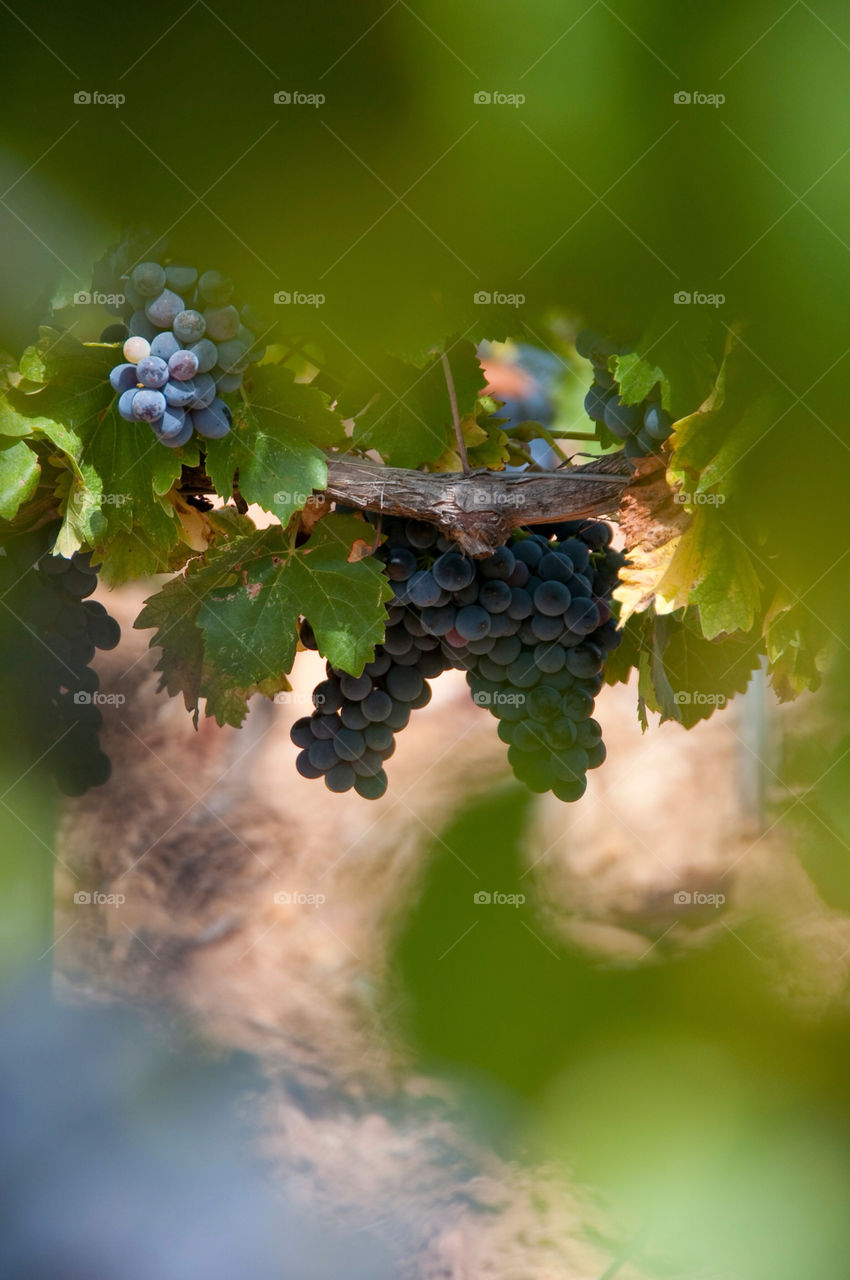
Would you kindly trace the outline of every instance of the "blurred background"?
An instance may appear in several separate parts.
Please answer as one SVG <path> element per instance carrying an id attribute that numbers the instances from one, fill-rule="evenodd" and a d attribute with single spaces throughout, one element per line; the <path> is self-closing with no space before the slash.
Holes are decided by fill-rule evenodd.
<path id="1" fill-rule="evenodd" d="M 847 462 L 850 110 L 847 103 L 850 15 L 840 3 L 559 3 L 451 5 L 442 1 L 238 7 L 199 0 L 180 11 L 155 2 L 141 19 L 96 2 L 64 11 L 4 7 L 5 102 L 0 152 L 0 346 L 16 358 L 55 303 L 72 303 L 75 331 L 95 338 L 106 319 L 86 300 L 93 264 L 131 222 L 203 265 L 225 268 L 285 337 L 305 339 L 327 362 L 370 365 L 383 349 L 416 359 L 455 333 L 478 341 L 490 384 L 512 416 L 579 429 L 588 370 L 572 361 L 564 336 L 585 322 L 626 343 L 652 330 L 676 361 L 735 326 L 748 353 L 747 392 L 772 395 L 776 420 L 740 463 L 729 521 L 832 644 L 822 691 L 780 709 L 757 676 L 746 694 L 689 734 L 671 723 L 639 734 L 633 687 L 605 690 L 598 704 L 610 757 L 575 808 L 527 795 L 511 781 L 494 728 L 450 673 L 399 743 L 390 794 L 378 804 L 322 796 L 295 775 L 288 732 L 316 678 L 313 655 L 300 655 L 290 701 L 254 709 L 244 730 L 193 729 L 182 708 L 156 692 L 151 658 L 131 623 L 153 582 L 109 597 L 126 640 L 101 662 L 101 684 L 127 698 L 107 716 L 113 781 L 62 811 L 32 775 L 20 779 L 11 724 L 3 755 L 2 949 L 7 980 L 36 965 L 35 987 L 9 988 L 4 1009 L 3 1122 L 23 1116 L 0 1174 L 16 1205 L 8 1274 L 66 1276 L 273 1274 L 287 1248 L 293 1275 L 544 1278 L 835 1280 L 848 1253 L 850 875 Z M 221 1219 L 236 1260 L 200 1251 L 210 1227 L 198 1190 L 215 1206 L 254 1200 L 261 1221 Z M 315 1234 L 282 1246 L 273 1229 L 309 1211 L 321 1236 L 335 1223 L 344 1259 L 321 1260 Z M 204 1093 L 210 1062 L 227 1064 L 209 1090 L 216 1115 L 233 1107 L 242 1128 L 224 1130 L 180 1099 Z M 91 1080 L 101 1082 L 100 1145 L 91 1143 Z M 57 876 L 55 933 L 47 904 Z"/>

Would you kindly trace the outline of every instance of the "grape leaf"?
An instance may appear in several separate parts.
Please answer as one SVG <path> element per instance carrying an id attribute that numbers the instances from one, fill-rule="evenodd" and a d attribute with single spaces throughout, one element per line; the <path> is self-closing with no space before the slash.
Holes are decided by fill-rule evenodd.
<path id="1" fill-rule="evenodd" d="M 451 407 L 444 369 L 440 355 L 435 355 L 421 369 L 389 356 L 382 361 L 377 372 L 360 375 L 354 384 L 347 389 L 347 403 L 351 412 L 357 412 L 354 429 L 354 443 L 362 450 L 377 450 L 390 465 L 409 468 L 435 463 L 454 440 Z M 454 339 L 446 345 L 461 420 L 473 412 L 477 398 L 486 383 L 473 343 Z"/>
<path id="2" fill-rule="evenodd" d="M 39 483 L 40 467 L 36 455 L 26 442 L 18 439 L 0 438 L 0 517 L 6 520 L 13 519 L 21 505 L 31 497 Z"/>
<path id="3" fill-rule="evenodd" d="M 151 643 L 163 649 L 158 668 L 170 693 L 182 691 L 188 707 L 196 709 L 200 698 L 206 699 L 206 714 L 215 716 L 220 724 L 240 725 L 247 712 L 247 699 L 258 691 L 268 696 L 285 687 L 297 647 L 296 626 L 300 614 L 310 619 L 321 652 L 335 665 L 358 675 L 383 636 L 386 617 L 384 603 L 392 594 L 377 559 L 349 560 L 353 544 L 363 540 L 364 523 L 355 517 L 332 515 L 321 521 L 305 545 L 295 549 L 279 526 L 234 539 L 231 543 L 189 563 L 185 572 L 148 600 L 135 626 L 158 628 Z"/>
<path id="4" fill-rule="evenodd" d="M 781 702 L 791 700 L 807 689 L 814 691 L 821 685 L 821 674 L 826 664 L 826 634 L 811 609 L 799 601 L 795 601 L 786 588 L 780 586 L 765 616 L 764 630 L 771 682 Z"/>
<path id="5" fill-rule="evenodd" d="M 345 437 L 341 421 L 328 407 L 325 395 L 310 384 L 296 383 L 291 372 L 279 366 L 260 366 L 254 373 L 250 399 L 235 410 L 233 430 L 223 439 L 208 442 L 206 446 L 206 469 L 221 494 L 229 494 L 234 475 L 238 471 L 240 492 L 246 500 L 274 513 L 283 525 L 302 507 L 314 491 L 324 489 L 327 477 L 326 460 L 322 448 L 342 443 Z"/>
<path id="6" fill-rule="evenodd" d="M 681 320 L 671 326 L 665 314 L 635 344 L 634 351 L 613 358 L 615 376 L 620 386 L 620 398 L 627 404 L 640 403 L 659 383 L 663 406 L 676 417 L 692 411 L 693 406 L 701 404 L 710 391 L 717 373 L 716 365 L 708 350 L 708 343 L 714 321 L 710 316 L 690 317 L 687 323 Z"/>

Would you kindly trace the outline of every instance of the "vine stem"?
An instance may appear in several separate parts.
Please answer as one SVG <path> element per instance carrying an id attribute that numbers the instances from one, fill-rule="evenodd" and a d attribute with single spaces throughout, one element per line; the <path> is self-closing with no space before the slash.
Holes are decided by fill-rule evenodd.
<path id="1" fill-rule="evenodd" d="M 444 372 L 452 415 L 452 419 L 463 472 L 468 473 L 470 469 L 458 406 L 456 391 L 450 365 L 447 354 L 444 350 L 441 354 L 441 361 Z"/>

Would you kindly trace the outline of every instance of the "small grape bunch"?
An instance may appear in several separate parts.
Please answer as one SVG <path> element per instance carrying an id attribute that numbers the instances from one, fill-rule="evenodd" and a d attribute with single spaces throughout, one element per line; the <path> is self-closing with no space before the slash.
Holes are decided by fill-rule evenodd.
<path id="1" fill-rule="evenodd" d="M 253 318 L 249 306 L 239 311 L 231 301 L 234 284 L 218 271 L 208 271 L 199 276 L 196 268 L 170 263 L 166 268 L 156 262 L 143 262 L 133 268 L 126 286 L 127 337 L 123 347 L 124 362 L 112 369 L 109 382 L 119 396 L 118 413 L 127 421 L 148 423 L 158 441 L 174 449 L 188 442 L 194 431 L 206 439 L 220 439 L 231 430 L 232 413 L 221 395 L 238 391 L 248 365 L 261 359 L 264 351 L 244 320 Z"/>
<path id="2" fill-rule="evenodd" d="M 592 331 L 584 331 L 577 336 L 576 347 L 578 354 L 591 361 L 594 372 L 594 380 L 585 398 L 584 407 L 591 420 L 605 427 L 615 439 L 623 442 L 625 455 L 630 459 L 657 454 L 661 445 L 671 434 L 673 422 L 671 415 L 663 408 L 659 389 L 655 388 L 645 400 L 638 404 L 626 404 L 621 400 L 618 383 L 608 367 L 609 356 L 626 353 L 626 348 L 620 349 L 613 343 Z"/>

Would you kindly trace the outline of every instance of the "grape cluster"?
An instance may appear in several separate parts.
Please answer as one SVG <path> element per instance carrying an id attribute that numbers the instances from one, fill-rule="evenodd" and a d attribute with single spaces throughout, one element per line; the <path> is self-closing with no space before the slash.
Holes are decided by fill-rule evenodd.
<path id="1" fill-rule="evenodd" d="M 638 404 L 624 404 L 620 396 L 618 385 L 608 366 L 609 356 L 626 353 L 626 348 L 621 348 L 591 331 L 583 331 L 577 337 L 576 348 L 581 356 L 591 361 L 594 371 L 594 381 L 587 393 L 584 403 L 585 411 L 594 422 L 604 426 L 615 439 L 623 442 L 626 457 L 635 458 L 655 454 L 672 431 L 672 419 L 661 403 L 660 388 L 656 387 L 645 400 Z"/>
<path id="2" fill-rule="evenodd" d="M 508 759 L 516 776 L 536 793 L 551 790 L 562 801 L 578 800 L 585 790 L 585 773 L 605 760 L 600 727 L 591 717 L 606 655 L 621 640 L 611 610 L 611 595 L 623 557 L 610 548 L 611 530 L 603 521 L 582 521 L 554 526 L 554 534 L 521 532 L 485 559 L 471 560 L 428 524 L 390 519 L 387 540 L 376 552 L 394 589 L 385 639 L 360 677 L 352 677 L 328 665 L 327 678 L 313 693 L 315 712 L 294 724 L 291 739 L 302 749 L 296 764 L 303 777 L 323 777 L 332 792 L 355 788 L 360 795 L 375 799 L 387 790 L 383 763 L 393 753 L 395 734 L 406 725 L 411 711 L 426 705 L 432 695 L 427 682 L 449 667 L 465 670 L 474 701 L 499 719 L 499 736 L 508 746 Z"/>
<path id="3" fill-rule="evenodd" d="M 215 270 L 199 274 L 194 267 L 148 261 L 134 266 L 124 287 L 126 326 L 110 326 L 101 337 L 105 340 L 126 338 L 123 349 L 124 361 L 110 372 L 110 383 L 119 396 L 118 411 L 126 421 L 149 423 L 157 440 L 172 448 L 187 443 L 195 429 L 200 436 L 213 440 L 228 434 L 232 420 L 230 409 L 220 395 L 238 391 L 247 365 L 260 359 L 264 353 L 247 321 L 259 326 L 248 305 L 239 310 L 232 302 L 233 282 Z"/>
<path id="4" fill-rule="evenodd" d="M 111 650 L 120 639 L 120 627 L 101 603 L 87 599 L 97 587 L 97 570 L 91 563 L 91 553 L 75 553 L 70 559 L 39 549 L 36 556 L 23 545 L 5 552 L 4 573 L 10 581 L 3 600 L 25 631 L 15 630 L 6 638 L 14 653 L 4 670 L 9 696 L 19 713 L 30 754 L 52 772 L 59 789 L 68 795 L 80 795 L 89 788 L 107 782 L 111 772 L 110 761 L 98 744 L 103 715 L 95 703 L 100 680 L 90 664 L 97 649 Z"/>
<path id="5" fill-rule="evenodd" d="M 449 664 L 437 638 L 428 635 L 416 622 L 414 612 L 392 608 L 383 644 L 376 648 L 375 658 L 357 678 L 327 663 L 327 678 L 313 690 L 314 714 L 300 719 L 292 726 L 291 739 L 301 749 L 296 761 L 297 771 L 306 778 L 323 778 L 330 791 L 341 792 L 354 788 L 363 798 L 378 799 L 387 789 L 387 778 L 383 766 L 395 750 L 395 735 L 407 726 L 411 712 L 427 705 L 431 698 L 430 679 L 442 673 Z M 302 623 L 301 640 L 309 648 L 317 647 L 308 624 Z"/>

